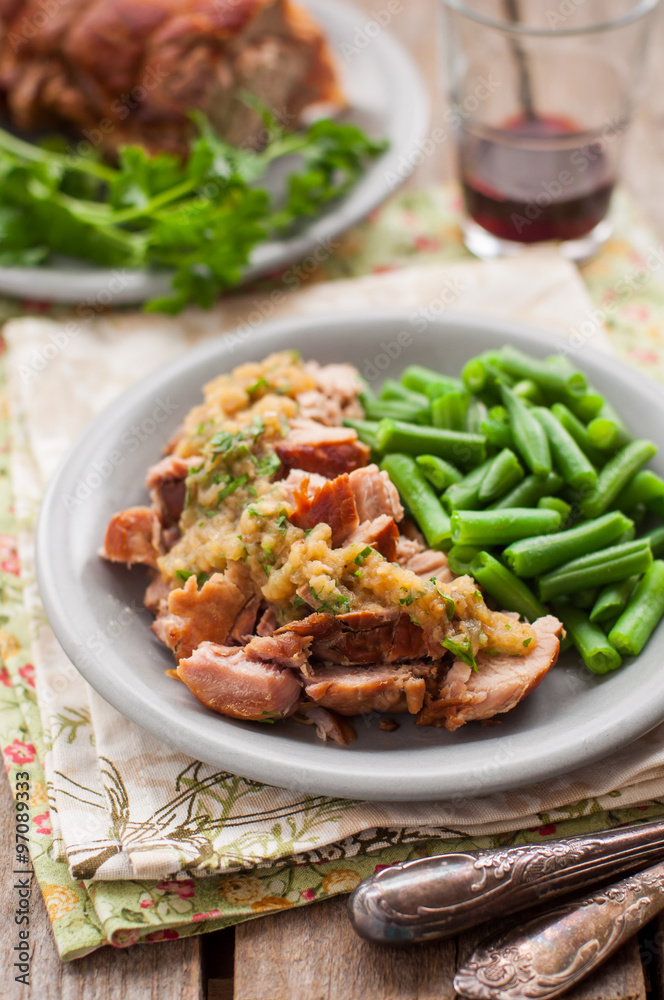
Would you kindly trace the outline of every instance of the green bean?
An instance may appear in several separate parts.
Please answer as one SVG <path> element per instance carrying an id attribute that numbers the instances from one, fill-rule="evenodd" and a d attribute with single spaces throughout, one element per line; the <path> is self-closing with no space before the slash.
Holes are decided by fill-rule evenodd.
<path id="1" fill-rule="evenodd" d="M 594 605 L 599 592 L 599 587 L 589 588 L 574 593 L 570 598 L 571 603 L 576 607 L 585 610 L 591 609 Z"/>
<path id="2" fill-rule="evenodd" d="M 641 504 L 648 504 L 653 501 L 661 500 L 664 496 L 664 481 L 651 470 L 646 469 L 637 472 L 628 484 L 617 497 L 614 504 L 616 508 L 627 511 Z"/>
<path id="3" fill-rule="evenodd" d="M 429 546 L 434 549 L 443 549 L 450 546 L 450 520 L 443 510 L 436 495 L 412 457 L 408 455 L 395 453 L 385 456 L 380 467 L 387 471 L 390 478 L 396 487 L 404 503 L 413 515 Z"/>
<path id="4" fill-rule="evenodd" d="M 585 663 L 593 673 L 602 674 L 612 671 L 621 666 L 622 660 L 620 655 L 609 641 L 600 627 L 590 621 L 587 615 L 581 610 L 569 604 L 554 604 L 555 614 L 562 620 L 566 630 Z"/>
<path id="5" fill-rule="evenodd" d="M 495 387 L 496 381 L 500 374 L 495 364 L 498 352 L 486 352 L 469 360 L 464 367 L 461 374 L 462 381 L 468 390 L 473 393 L 478 394 L 489 388 Z"/>
<path id="6" fill-rule="evenodd" d="M 454 574 L 458 576 L 470 574 L 470 567 L 472 562 L 481 550 L 476 547 L 461 545 L 452 545 L 447 554 L 449 568 Z"/>
<path id="7" fill-rule="evenodd" d="M 612 405 L 605 400 L 603 405 L 597 415 L 588 425 L 588 432 L 590 440 L 600 448 L 608 450 L 618 450 L 630 442 L 632 438 L 622 419 Z"/>
<path id="8" fill-rule="evenodd" d="M 552 471 L 551 466 L 551 456 L 547 437 L 541 425 L 533 414 L 514 394 L 507 386 L 501 385 L 500 389 L 503 402 L 509 413 L 515 445 L 528 468 L 536 475 L 542 478 Z"/>
<path id="9" fill-rule="evenodd" d="M 575 371 L 571 374 L 546 360 L 535 359 L 513 347 L 507 346 L 500 350 L 497 362 L 500 369 L 517 378 L 531 380 L 541 387 L 552 396 L 556 398 L 561 398 L 571 395 L 580 396 L 586 392 L 587 386 L 587 380 L 581 372 Z"/>
<path id="10" fill-rule="evenodd" d="M 481 547 L 496 545 L 506 545 L 517 540 L 558 530 L 561 522 L 560 514 L 555 511 L 526 508 L 510 508 L 495 511 L 457 510 L 451 515 L 452 539 L 455 544 L 474 545 Z"/>
<path id="11" fill-rule="evenodd" d="M 378 421 L 361 420 L 346 418 L 342 421 L 344 426 L 352 428 L 356 430 L 358 438 L 362 443 L 366 444 L 373 450 L 377 450 L 376 433 L 378 426 Z"/>
<path id="12" fill-rule="evenodd" d="M 652 528 L 645 532 L 642 538 L 649 540 L 652 552 L 654 557 L 658 558 L 664 554 L 664 526 L 660 526 Z"/>
<path id="13" fill-rule="evenodd" d="M 647 509 L 661 518 L 664 519 L 664 497 L 659 496 L 655 496 L 647 501 L 645 505 Z"/>
<path id="14" fill-rule="evenodd" d="M 480 435 L 474 435 L 459 431 L 452 431 L 422 426 L 400 421 L 385 419 L 380 422 L 377 432 L 377 442 L 380 450 L 386 452 L 396 451 L 413 455 L 434 454 L 464 468 L 472 467 L 486 458 L 485 439 Z"/>
<path id="15" fill-rule="evenodd" d="M 524 379 L 514 384 L 512 389 L 516 396 L 520 398 L 525 404 L 546 405 L 546 401 L 539 386 L 535 382 L 530 379 Z"/>
<path id="16" fill-rule="evenodd" d="M 393 379 L 386 379 L 382 386 L 379 399 L 382 401 L 397 400 L 396 401 L 408 402 L 422 410 L 423 412 L 428 413 L 430 402 L 427 396 L 421 393 L 410 389 Z"/>
<path id="17" fill-rule="evenodd" d="M 468 397 L 466 391 L 450 391 L 439 396 L 430 403 L 431 421 L 434 427 L 458 431 L 464 430 L 468 401 Z"/>
<path id="18" fill-rule="evenodd" d="M 488 509 L 495 510 L 511 507 L 525 507 L 534 506 L 544 496 L 549 496 L 558 492 L 563 484 L 562 478 L 555 473 L 551 473 L 548 477 L 542 479 L 533 475 L 528 476 L 509 493 L 491 505 Z"/>
<path id="19" fill-rule="evenodd" d="M 604 549 L 617 542 L 633 522 L 620 512 L 611 512 L 593 521 L 585 522 L 567 530 L 543 537 L 531 537 L 515 542 L 504 551 L 503 557 L 512 570 L 519 576 L 526 577 L 540 576 L 581 556 Z"/>
<path id="20" fill-rule="evenodd" d="M 441 499 L 441 503 L 450 515 L 455 509 L 476 509 L 480 506 L 479 495 L 482 482 L 487 471 L 493 463 L 493 459 L 489 459 L 470 472 L 459 482 L 448 487 Z"/>
<path id="21" fill-rule="evenodd" d="M 487 408 L 480 400 L 472 395 L 469 400 L 468 407 L 466 412 L 465 429 L 468 433 L 483 434 L 481 427 L 487 415 Z"/>
<path id="22" fill-rule="evenodd" d="M 579 419 L 585 423 L 589 422 L 595 418 L 601 410 L 605 402 L 604 397 L 594 392 L 590 392 L 580 397 L 567 397 L 565 401 Z"/>
<path id="23" fill-rule="evenodd" d="M 496 406 L 491 408 L 482 423 L 479 431 L 485 436 L 490 443 L 499 448 L 513 448 L 514 442 L 508 413 L 504 406 Z"/>
<path id="24" fill-rule="evenodd" d="M 551 407 L 551 411 L 564 428 L 576 442 L 594 466 L 602 466 L 606 460 L 606 455 L 594 446 L 590 440 L 585 426 L 571 411 L 568 407 L 561 403 L 556 403 Z"/>
<path id="25" fill-rule="evenodd" d="M 590 618 L 592 622 L 603 624 L 617 618 L 624 609 L 637 582 L 638 577 L 632 576 L 623 581 L 606 586 L 600 592 L 590 614 Z"/>
<path id="26" fill-rule="evenodd" d="M 639 469 L 656 454 L 657 448 L 652 442 L 641 439 L 632 442 L 613 456 L 600 472 L 596 486 L 590 494 L 581 500 L 581 510 L 588 519 L 597 517 L 609 508 Z"/>
<path id="27" fill-rule="evenodd" d="M 580 490 L 594 488 L 597 483 L 597 473 L 595 469 L 574 439 L 565 429 L 550 410 L 537 407 L 532 411 L 544 430 L 549 443 L 556 467 L 567 483 L 573 487 Z"/>
<path id="28" fill-rule="evenodd" d="M 664 561 L 658 560 L 652 564 L 636 587 L 624 611 L 609 633 L 609 640 L 623 655 L 639 655 L 664 613 Z"/>
<path id="29" fill-rule="evenodd" d="M 555 510 L 559 512 L 561 516 L 563 527 L 569 521 L 572 510 L 571 505 L 564 500 L 558 497 L 545 496 L 539 499 L 537 503 L 537 508 L 544 509 Z"/>
<path id="30" fill-rule="evenodd" d="M 639 540 L 620 544 L 565 563 L 554 571 L 540 578 L 539 583 L 539 595 L 541 600 L 545 601 L 592 587 L 605 585 L 623 580 L 630 576 L 643 574 L 652 563 L 652 555 L 647 540 Z"/>
<path id="31" fill-rule="evenodd" d="M 487 552 L 481 552 L 471 561 L 470 574 L 498 604 L 499 608 L 516 612 L 531 622 L 546 615 L 547 611 L 524 582 L 518 579 L 513 573 Z"/>
<path id="32" fill-rule="evenodd" d="M 416 404 L 403 400 L 378 400 L 362 402 L 366 417 L 371 420 L 379 420 L 387 418 L 411 422 L 428 421 L 429 408 L 428 404 L 424 410 Z"/>
<path id="33" fill-rule="evenodd" d="M 481 503 L 487 503 L 505 494 L 524 478 L 524 472 L 514 452 L 507 448 L 495 456 L 480 485 L 479 492 L 479 499 Z"/>
<path id="34" fill-rule="evenodd" d="M 445 375 L 423 366 L 417 365 L 410 365 L 403 372 L 401 378 L 402 384 L 410 389 L 426 395 L 430 400 L 446 392 L 462 390 L 462 385 L 459 379 Z"/>
<path id="35" fill-rule="evenodd" d="M 416 457 L 416 462 L 425 476 L 437 491 L 441 492 L 453 483 L 457 483 L 461 481 L 463 477 L 461 472 L 452 465 L 440 457 L 433 455 L 421 455 Z"/>

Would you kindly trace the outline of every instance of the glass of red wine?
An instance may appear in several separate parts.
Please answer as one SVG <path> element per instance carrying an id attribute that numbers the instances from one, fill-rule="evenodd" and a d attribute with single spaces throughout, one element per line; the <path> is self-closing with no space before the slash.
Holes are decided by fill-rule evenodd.
<path id="1" fill-rule="evenodd" d="M 464 236 L 467 248 L 483 259 L 519 254 L 532 244 L 554 242 L 566 258 L 579 262 L 592 258 L 612 231 L 607 215 L 629 126 L 640 91 L 652 14 L 660 0 L 442 0 L 446 72 L 451 105 L 444 116 L 457 141 L 460 180 L 465 206 Z"/>

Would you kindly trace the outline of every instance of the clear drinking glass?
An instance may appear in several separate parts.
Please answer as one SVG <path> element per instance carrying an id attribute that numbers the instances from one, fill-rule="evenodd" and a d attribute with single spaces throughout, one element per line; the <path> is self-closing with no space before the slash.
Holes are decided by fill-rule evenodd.
<path id="1" fill-rule="evenodd" d="M 459 170 L 466 211 L 464 230 L 466 246 L 484 259 L 521 253 L 526 245 L 555 240 L 564 256 L 576 261 L 591 258 L 611 233 L 607 214 L 628 129 L 639 94 L 652 13 L 660 0 L 442 0 L 446 75 L 452 106 L 447 116 L 457 133 Z"/>

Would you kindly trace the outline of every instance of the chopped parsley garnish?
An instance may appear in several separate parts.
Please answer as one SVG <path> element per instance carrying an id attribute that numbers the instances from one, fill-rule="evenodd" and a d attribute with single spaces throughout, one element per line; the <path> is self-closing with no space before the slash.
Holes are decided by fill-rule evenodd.
<path id="1" fill-rule="evenodd" d="M 195 574 L 191 571 L 182 569 L 178 569 L 175 573 L 176 576 L 180 581 L 185 582 L 192 576 L 196 576 L 197 583 L 198 587 L 202 587 L 210 578 L 210 574 L 202 572 Z"/>
<path id="2" fill-rule="evenodd" d="M 203 460 L 199 465 L 194 468 L 192 468 L 188 471 L 190 475 L 194 475 L 200 472 L 203 468 L 205 464 Z"/>
<path id="3" fill-rule="evenodd" d="M 421 593 L 414 593 L 410 591 L 405 587 L 401 587 L 402 590 L 406 591 L 406 596 L 398 601 L 400 605 L 408 607 L 417 600 L 424 595 Z"/>
<path id="4" fill-rule="evenodd" d="M 532 641 L 532 637 L 528 637 L 527 639 L 523 640 L 523 646 L 527 648 L 531 643 Z"/>
<path id="5" fill-rule="evenodd" d="M 314 589 L 310 587 L 311 592 L 318 603 L 317 611 L 324 612 L 334 615 L 347 611 L 350 605 L 349 597 L 341 594 L 334 594 L 329 601 L 321 599 Z"/>
<path id="6" fill-rule="evenodd" d="M 483 600 L 481 592 L 479 590 L 475 590 L 474 593 L 474 595 L 477 600 Z"/>
<path id="7" fill-rule="evenodd" d="M 288 514 L 284 511 L 280 511 L 276 520 L 276 526 L 278 531 L 283 535 L 285 534 L 290 523 L 288 518 Z"/>
<path id="8" fill-rule="evenodd" d="M 306 606 L 307 602 L 298 594 L 296 594 L 293 599 L 293 606 L 296 607 Z"/>
<path id="9" fill-rule="evenodd" d="M 457 658 L 475 670 L 478 670 L 471 642 L 468 636 L 454 638 L 449 637 L 441 641 L 442 645 L 450 651 Z"/>
<path id="10" fill-rule="evenodd" d="M 258 475 L 267 478 L 269 478 L 275 474 L 281 465 L 281 461 L 278 455 L 273 451 L 271 451 L 261 459 L 260 459 L 257 465 L 257 471 Z"/>
<path id="11" fill-rule="evenodd" d="M 354 560 L 355 564 L 362 566 L 370 554 L 372 554 L 375 550 L 369 545 L 367 545 L 357 554 Z"/>
<path id="12" fill-rule="evenodd" d="M 219 492 L 217 496 L 217 504 L 228 497 L 238 489 L 246 485 L 248 481 L 249 476 L 245 474 L 232 480 L 221 490 Z"/>
<path id="13" fill-rule="evenodd" d="M 283 718 L 283 712 L 275 712 L 263 711 L 260 716 L 261 721 L 271 724 Z"/>
<path id="14" fill-rule="evenodd" d="M 265 378 L 261 377 L 254 384 L 247 388 L 247 392 L 250 397 L 252 397 L 261 391 L 265 391 L 269 390 L 269 384 Z"/>
<path id="15" fill-rule="evenodd" d="M 453 598 L 441 591 L 438 586 L 438 582 L 436 577 L 432 576 L 429 581 L 433 584 L 439 597 L 442 599 L 445 604 L 447 617 L 451 621 L 456 612 L 456 606 Z"/>

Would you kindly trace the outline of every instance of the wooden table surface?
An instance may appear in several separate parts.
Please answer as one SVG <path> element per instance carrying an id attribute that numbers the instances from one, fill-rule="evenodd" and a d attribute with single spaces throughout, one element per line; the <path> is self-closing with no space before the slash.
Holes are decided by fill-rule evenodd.
<path id="1" fill-rule="evenodd" d="M 2 1000 L 109 1000 L 125 996 L 134 1000 L 307 1000 L 454 1000 L 452 981 L 456 965 L 469 954 L 482 931 L 407 951 L 394 951 L 368 945 L 353 934 L 345 914 L 345 896 L 247 923 L 236 928 L 198 937 L 119 950 L 106 947 L 79 961 L 63 964 L 58 959 L 43 901 L 38 893 L 32 898 L 31 937 L 36 942 L 31 964 L 31 986 L 16 984 L 9 972 L 13 933 L 13 896 L 5 890 L 0 895 L 0 933 L 7 970 L 0 991 Z M 664 164 L 664 4 L 655 25 L 645 100 L 633 126 L 623 176 L 660 238 L 664 238 L 664 198 L 661 193 Z M 565 996 L 570 1000 L 664 1000 L 664 920 L 655 921 L 595 973 Z M 429 86 L 433 110 L 432 129 L 442 120 L 446 104 L 437 82 L 436 0 L 400 0 L 390 26 L 415 57 Z M 437 146 L 408 181 L 409 187 L 422 188 L 451 178 L 455 165 L 450 143 Z M 0 866 L 4 865 L 0 886 L 11 886 L 10 825 L 0 824 Z M 0 781 L 0 817 L 9 817 L 14 810 L 7 781 Z M 370 17 L 385 7 L 381 0 L 354 0 Z"/>

